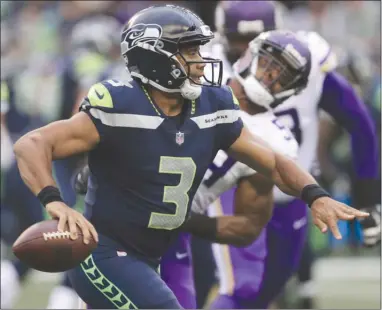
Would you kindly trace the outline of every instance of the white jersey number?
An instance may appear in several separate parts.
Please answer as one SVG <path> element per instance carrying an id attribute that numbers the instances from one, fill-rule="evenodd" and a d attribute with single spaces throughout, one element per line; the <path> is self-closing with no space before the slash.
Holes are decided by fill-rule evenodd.
<path id="1" fill-rule="evenodd" d="M 172 230 L 178 228 L 184 221 L 187 214 L 187 209 L 189 201 L 188 192 L 192 186 L 196 171 L 196 166 L 191 157 L 173 157 L 161 156 L 160 160 L 159 173 L 180 174 L 180 180 L 177 186 L 164 186 L 163 202 L 170 203 L 174 203 L 176 206 L 175 214 L 166 214 L 154 212 L 151 213 L 150 220 L 148 226 L 150 228 Z"/>

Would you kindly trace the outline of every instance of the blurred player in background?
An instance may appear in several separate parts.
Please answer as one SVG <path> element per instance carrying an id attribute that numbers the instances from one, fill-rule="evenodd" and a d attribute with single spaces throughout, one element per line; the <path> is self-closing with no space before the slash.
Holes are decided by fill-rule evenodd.
<path id="1" fill-rule="evenodd" d="M 318 118 L 317 109 L 324 109 L 342 126 L 351 134 L 354 165 L 358 179 L 356 187 L 359 194 L 363 191 L 363 199 L 355 201 L 358 208 L 371 210 L 378 216 L 376 201 L 369 199 L 378 191 L 375 187 L 378 168 L 377 161 L 377 146 L 374 127 L 363 103 L 358 97 L 349 83 L 335 71 L 336 61 L 327 43 L 317 33 L 300 33 L 299 36 L 304 39 L 311 49 L 312 57 L 312 65 L 308 87 L 300 94 L 285 101 L 282 105 L 276 106 L 274 110 L 280 121 L 291 129 L 300 145 L 299 163 L 307 169 L 311 169 L 316 156 L 316 148 L 318 136 Z M 307 220 L 304 203 L 297 199 L 294 200 L 275 189 L 276 204 L 272 218 L 267 228 L 267 246 L 262 248 L 268 252 L 264 260 L 264 271 L 254 272 L 254 268 L 248 268 L 247 274 L 258 274 L 259 280 L 258 285 L 253 287 L 253 278 L 246 279 L 248 286 L 253 288 L 252 293 L 245 293 L 248 298 L 253 300 L 252 307 L 265 307 L 275 298 L 297 267 L 302 249 L 292 247 L 297 239 L 287 232 L 300 232 L 300 241 L 305 238 Z M 216 43 L 211 46 L 212 56 L 226 60 L 225 71 L 229 78 L 230 65 L 240 56 L 244 55 L 248 42 L 265 30 L 277 28 L 280 15 L 277 11 L 278 7 L 267 1 L 224 1 L 219 4 L 216 11 L 216 26 L 219 36 Z M 258 104 L 268 98 L 259 84 L 247 79 L 243 84 L 249 99 Z M 232 303 L 239 293 L 240 289 L 235 287 L 230 291 L 221 286 L 220 295 L 212 307 L 233 307 Z M 363 225 L 364 243 L 368 243 L 370 233 L 375 240 L 371 243 L 377 242 L 380 235 L 380 225 L 370 217 Z M 227 282 L 229 277 L 226 267 L 221 269 L 221 281 Z M 285 211 L 290 215 L 286 218 Z M 235 284 L 239 279 L 233 279 Z"/>
<path id="2" fill-rule="evenodd" d="M 7 170 L 11 166 L 14 161 L 14 157 L 12 147 L 13 145 L 8 132 L 6 125 L 6 115 L 9 109 L 9 91 L 6 82 L 1 81 L 1 107 L 0 111 L 1 115 L 1 124 L 0 122 L 1 128 L 1 171 L 3 172 Z"/>
<path id="3" fill-rule="evenodd" d="M 14 51 L 19 47 L 20 42 L 14 39 L 12 35 L 13 30 L 9 23 L 2 21 L 1 30 L 1 58 L 5 65 L 1 67 L 1 159 L 2 163 L 1 176 L 1 238 L 5 245 L 11 246 L 21 232 L 33 224 L 43 219 L 43 213 L 39 202 L 22 181 L 16 163 L 13 159 L 13 144 L 20 136 L 33 129 L 44 124 L 44 120 L 38 114 L 34 99 L 35 92 L 27 88 L 32 85 L 32 80 L 37 81 L 35 68 L 31 66 L 26 58 L 19 59 Z M 8 256 L 1 261 L 1 308 L 7 308 L 11 307 L 20 290 L 20 281 L 24 280 L 29 267 L 17 259 L 13 259 Z"/>
<path id="4" fill-rule="evenodd" d="M 78 109 L 78 100 L 90 86 L 96 82 L 99 75 L 115 57 L 115 50 L 117 41 L 119 53 L 119 32 L 122 26 L 115 18 L 95 11 L 93 6 L 91 11 L 87 13 L 75 23 L 67 41 L 70 52 L 66 57 L 57 62 L 57 88 L 53 88 L 57 95 L 51 105 L 57 107 L 57 115 L 54 119 L 66 119 L 70 118 L 74 109 Z M 16 164 L 4 177 L 5 194 L 1 203 L 6 205 L 1 211 L 11 209 L 2 218 L 2 237 L 10 241 L 6 242 L 12 244 L 18 234 L 29 226 L 44 219 L 40 204 L 25 186 L 21 180 Z M 31 117 L 22 110 L 18 104 L 21 100 L 23 92 L 20 76 L 7 74 L 10 87 L 10 109 L 8 125 L 15 141 L 22 134 L 42 125 L 42 121 L 36 116 Z M 29 268 L 16 259 L 12 266 L 7 260 L 2 263 L 2 297 L 3 306 L 7 308 L 12 306 L 18 295 L 20 284 L 24 279 Z M 83 164 L 83 156 L 79 155 L 70 158 L 54 161 L 53 165 L 56 179 L 64 200 L 69 206 L 74 207 L 76 203 L 76 194 L 69 182 L 77 168 Z M 71 290 L 69 280 L 65 277 L 61 285 L 52 290 L 48 304 L 48 308 L 71 308 L 77 305 L 77 295 Z M 17 211 L 15 215 L 21 226 L 18 230 L 14 222 L 9 220 L 8 215 Z M 14 191 L 19 191 L 17 195 Z"/>
<path id="5" fill-rule="evenodd" d="M 8 130 L 6 124 L 6 115 L 9 109 L 9 92 L 8 87 L 5 81 L 1 81 L 1 124 L 1 173 L 1 198 L 4 195 L 3 186 L 4 175 L 12 165 L 14 163 L 13 144 L 9 135 Z M 2 260 L 1 263 L 2 268 L 1 281 L 2 285 L 1 288 L 1 292 L 3 292 L 3 286 L 7 284 L 5 282 L 8 278 L 7 271 L 12 272 L 13 268 L 12 264 L 8 261 Z M 12 295 L 4 296 L 6 295 L 2 294 L 1 299 L 1 307 L 8 304 L 13 297 Z M 5 243 L 11 243 L 13 240 L 4 240 L 3 230 L 2 232 L 2 242 L 5 241 Z M 2 219 L 4 215 L 3 205 L 2 208 Z"/>

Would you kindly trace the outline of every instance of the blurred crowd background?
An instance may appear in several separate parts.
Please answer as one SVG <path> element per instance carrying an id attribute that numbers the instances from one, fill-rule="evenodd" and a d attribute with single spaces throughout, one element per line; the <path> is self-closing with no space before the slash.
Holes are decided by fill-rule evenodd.
<path id="1" fill-rule="evenodd" d="M 204 21 L 214 29 L 214 11 L 217 1 L 1 1 L 1 80 L 6 81 L 9 87 L 10 107 L 7 117 L 7 127 L 13 141 L 26 132 L 55 120 L 69 118 L 83 96 L 94 82 L 101 79 L 102 72 L 116 70 L 124 70 L 119 48 L 121 26 L 136 12 L 153 4 L 162 3 L 175 3 L 193 10 L 201 16 Z M 278 1 L 284 9 L 284 29 L 316 31 L 328 41 L 336 52 L 339 63 L 338 69 L 353 83 L 374 118 L 380 141 L 381 123 L 381 17 L 379 1 Z M 351 197 L 352 163 L 349 140 L 346 134 L 329 120 L 330 138 L 319 154 L 322 183 L 335 197 L 344 201 L 350 201 Z M 340 241 L 334 241 L 329 235 L 322 235 L 312 228 L 310 240 L 317 255 L 325 258 L 331 256 L 350 257 L 361 256 L 380 257 L 380 249 L 368 250 L 362 249 L 359 236 L 359 228 L 356 222 L 340 226 L 346 238 Z M 11 231 L 13 225 L 17 225 L 11 214 L 2 208 L 2 235 L 4 230 Z M 34 297 L 34 306 L 44 307 L 44 297 Z M 20 301 L 19 307 L 28 307 L 32 301 L 25 297 L 26 301 Z M 371 272 L 375 275 L 380 275 L 380 269 Z M 2 185 L 2 203 L 5 190 Z M 74 205 L 77 199 L 71 196 Z"/>

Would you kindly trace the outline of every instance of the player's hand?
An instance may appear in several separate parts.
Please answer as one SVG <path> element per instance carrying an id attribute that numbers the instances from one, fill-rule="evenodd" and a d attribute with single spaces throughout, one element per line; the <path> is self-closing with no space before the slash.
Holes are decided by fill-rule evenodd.
<path id="1" fill-rule="evenodd" d="M 368 217 L 370 214 L 366 212 L 360 211 L 328 197 L 322 197 L 315 200 L 311 206 L 312 215 L 314 224 L 324 233 L 329 229 L 331 230 L 333 234 L 336 239 L 341 239 L 342 237 L 339 231 L 337 224 L 337 220 L 352 220 L 356 218 L 361 219 Z"/>
<path id="2" fill-rule="evenodd" d="M 381 205 L 374 205 L 376 206 L 365 208 L 360 208 L 360 210 L 370 213 L 370 216 L 366 218 L 359 219 L 361 225 L 363 238 L 363 242 L 364 246 L 369 247 L 373 247 L 381 242 Z"/>
<path id="3" fill-rule="evenodd" d="M 91 235 L 95 241 L 98 242 L 98 235 L 94 227 L 82 214 L 75 210 L 67 206 L 64 202 L 55 202 L 47 203 L 46 209 L 50 216 L 54 219 L 58 219 L 58 231 L 62 233 L 65 229 L 65 225 L 67 224 L 69 228 L 71 239 L 75 240 L 78 236 L 77 227 L 77 224 L 82 231 L 82 232 L 85 245 L 90 242 Z"/>

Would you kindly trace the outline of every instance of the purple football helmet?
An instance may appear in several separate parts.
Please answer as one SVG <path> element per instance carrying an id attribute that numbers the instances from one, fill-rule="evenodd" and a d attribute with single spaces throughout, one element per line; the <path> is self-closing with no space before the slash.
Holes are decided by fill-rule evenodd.
<path id="1" fill-rule="evenodd" d="M 215 15 L 215 26 L 217 31 L 222 39 L 226 52 L 228 60 L 232 63 L 244 54 L 249 42 L 263 32 L 280 28 L 281 18 L 281 6 L 271 1 L 221 1 L 216 8 Z"/>
<path id="2" fill-rule="evenodd" d="M 249 47 L 246 54 L 233 66 L 235 75 L 243 87 L 246 94 L 251 101 L 256 104 L 268 108 L 274 108 L 288 98 L 301 92 L 307 85 L 311 67 L 311 54 L 308 46 L 296 36 L 293 32 L 277 30 L 262 33 L 249 43 Z"/>

